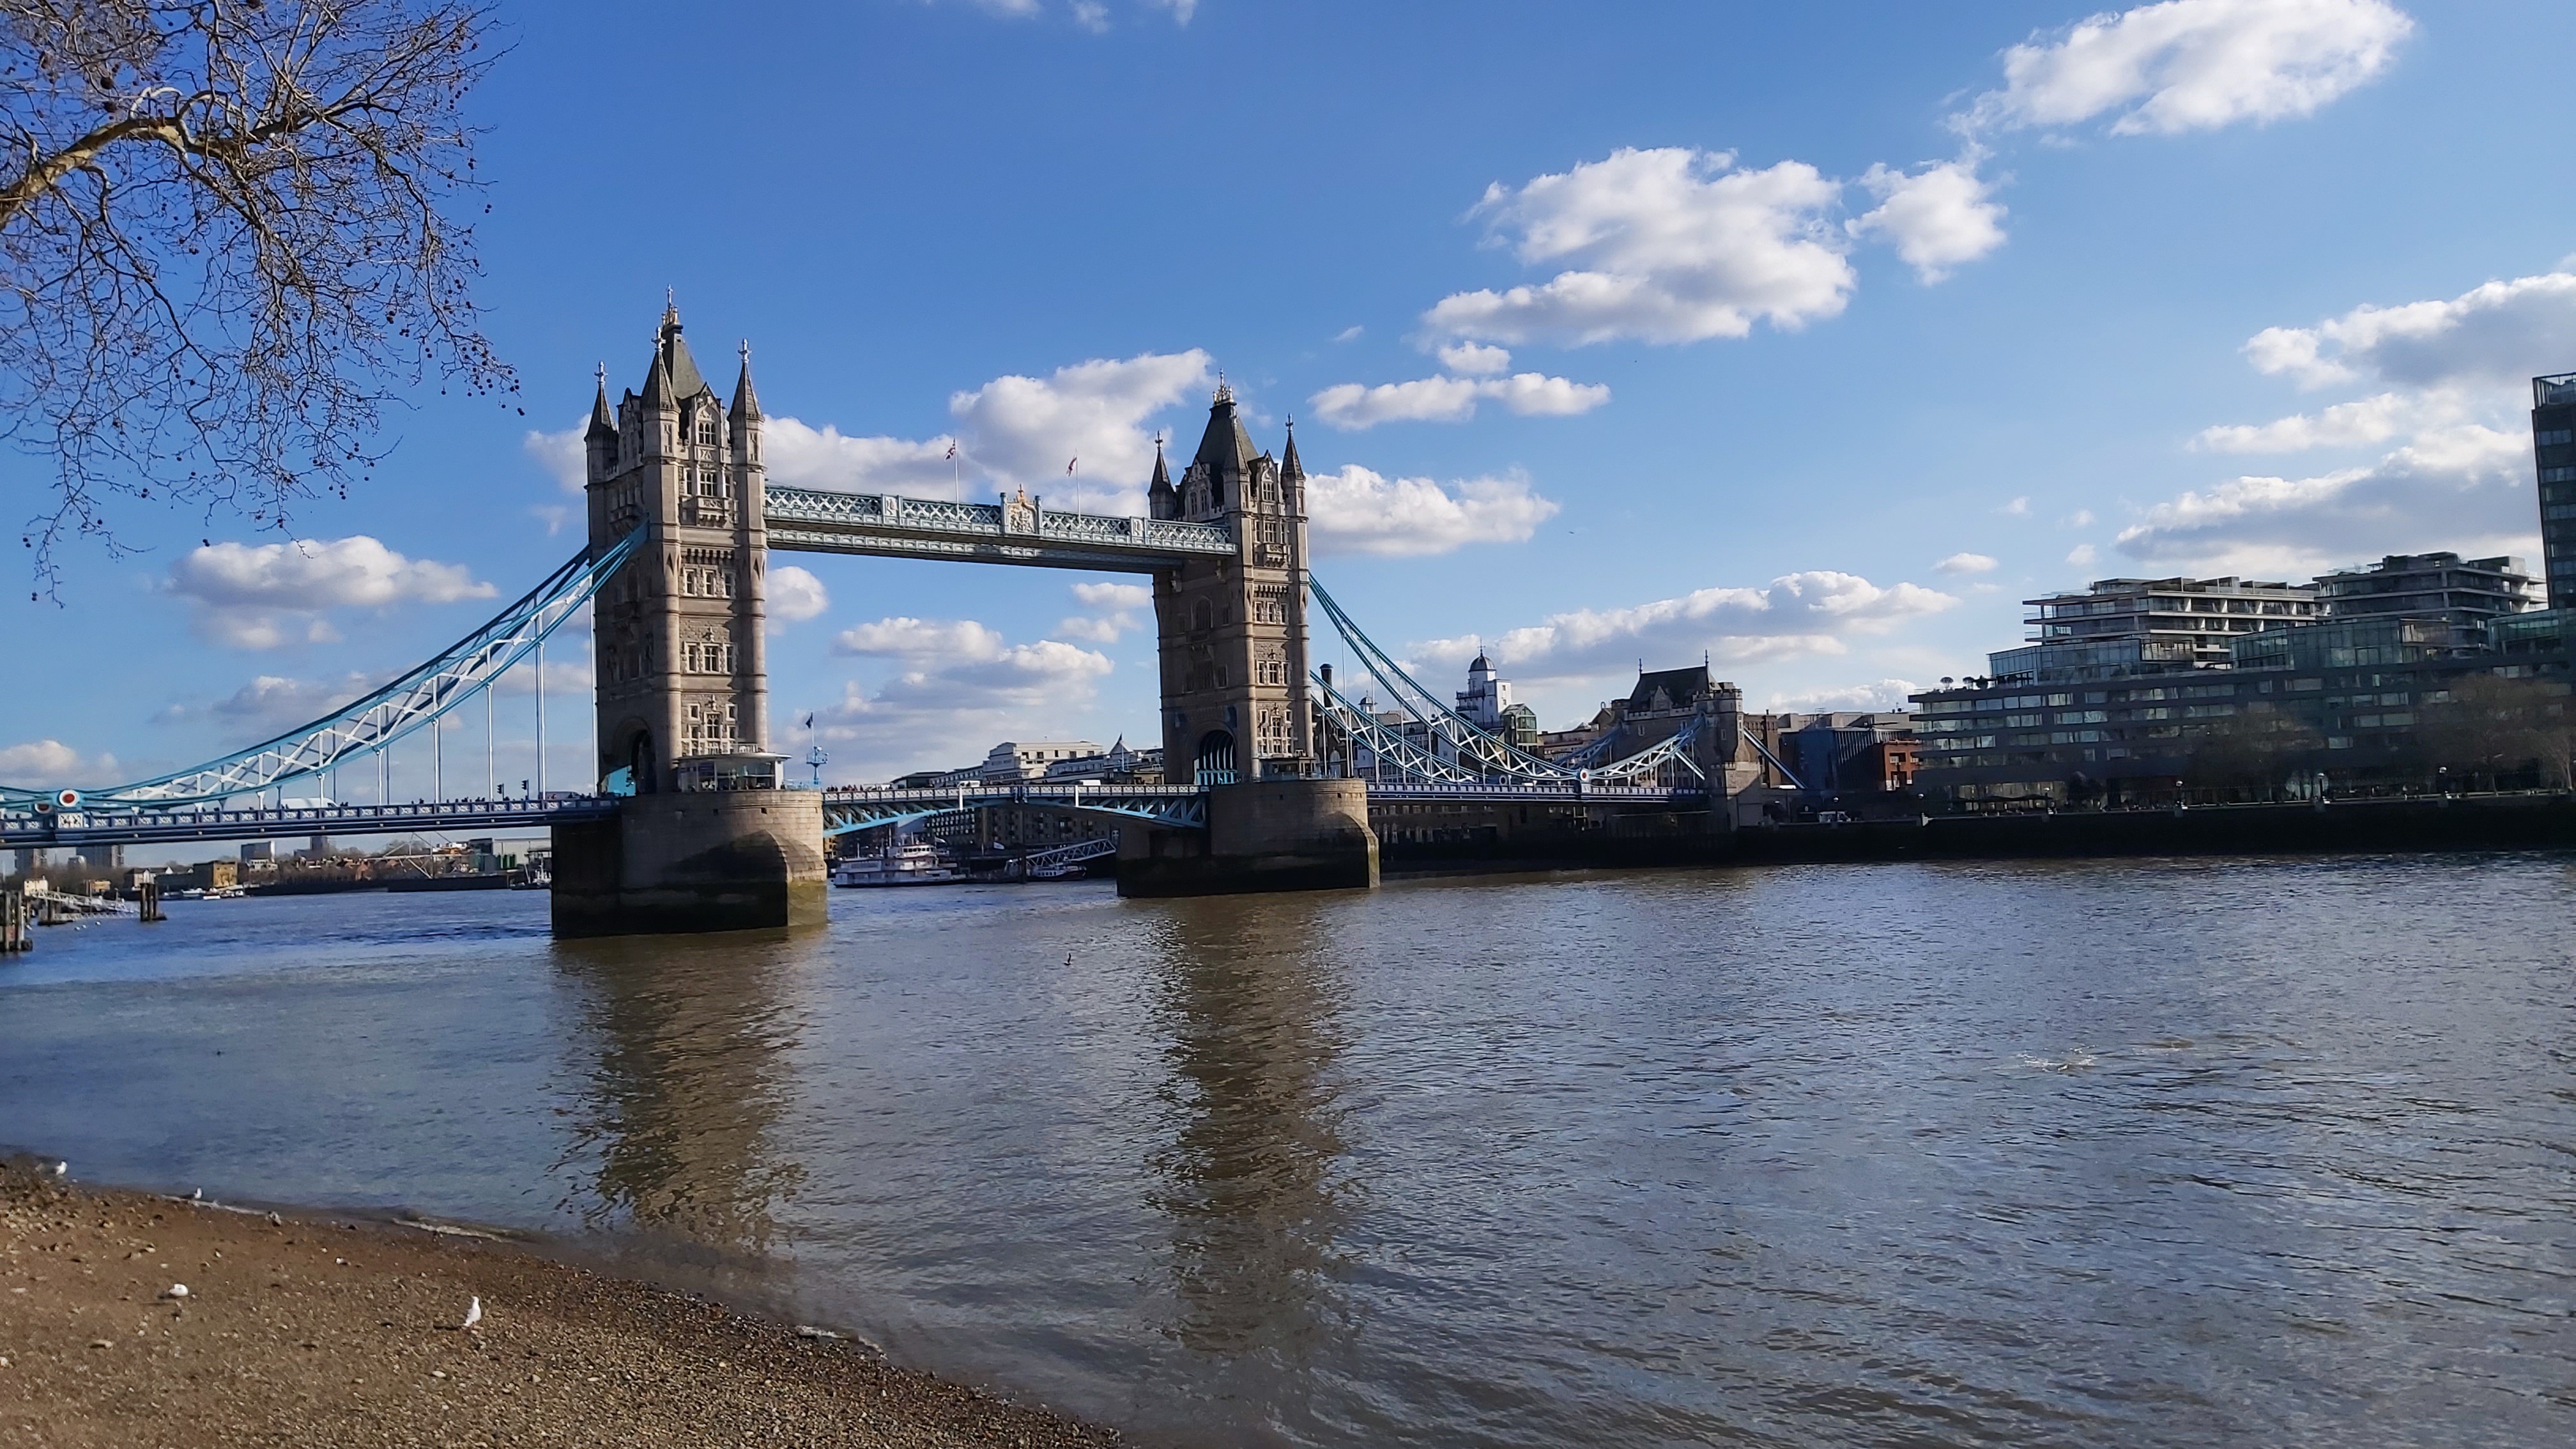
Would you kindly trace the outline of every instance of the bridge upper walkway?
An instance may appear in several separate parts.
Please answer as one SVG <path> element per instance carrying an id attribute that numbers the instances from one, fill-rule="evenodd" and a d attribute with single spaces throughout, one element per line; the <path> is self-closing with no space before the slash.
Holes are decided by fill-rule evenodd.
<path id="1" fill-rule="evenodd" d="M 1231 533 L 1224 525 L 1050 511 L 1032 503 L 980 504 L 775 486 L 763 490 L 767 547 L 782 550 L 972 561 L 1103 571 L 1155 572 L 1196 557 L 1232 557 L 1237 550 Z"/>

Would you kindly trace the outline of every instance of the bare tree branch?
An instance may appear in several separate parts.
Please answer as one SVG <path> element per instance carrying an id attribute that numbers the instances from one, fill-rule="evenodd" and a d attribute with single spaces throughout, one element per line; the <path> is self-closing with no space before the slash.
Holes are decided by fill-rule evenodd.
<path id="1" fill-rule="evenodd" d="M 346 488 L 376 461 L 383 406 L 432 375 L 472 393 L 516 388 L 481 331 L 473 227 L 456 216 L 480 189 L 461 102 L 496 55 L 482 43 L 489 16 L 478 0 L 0 0 L 0 437 L 53 463 L 54 486 L 23 532 L 40 594 L 57 584 L 61 543 L 86 536 L 117 552 L 112 500 L 159 496 L 281 529 L 298 503 Z"/>

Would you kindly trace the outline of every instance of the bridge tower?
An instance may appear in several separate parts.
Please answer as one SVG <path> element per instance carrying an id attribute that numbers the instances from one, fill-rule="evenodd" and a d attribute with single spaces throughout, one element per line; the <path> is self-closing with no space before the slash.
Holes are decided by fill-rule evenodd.
<path id="1" fill-rule="evenodd" d="M 1255 451 L 1230 389 L 1220 382 L 1198 449 L 1175 486 L 1159 447 L 1147 501 L 1152 518 L 1224 525 L 1235 540 L 1234 556 L 1192 560 L 1155 578 L 1166 780 L 1210 788 L 1209 829 L 1202 838 L 1132 828 L 1123 832 L 1119 876 L 1122 894 L 1151 895 L 1375 885 L 1377 844 L 1366 823 L 1365 787 L 1358 781 L 1321 778 L 1308 679 L 1306 482 L 1291 429 L 1281 460 Z"/>
<path id="2" fill-rule="evenodd" d="M 769 750 L 764 638 L 766 545 L 761 415 L 745 346 L 732 402 L 726 405 L 695 365 L 674 304 L 663 314 L 640 394 L 626 391 L 612 413 L 603 372 L 585 438 L 589 539 L 596 554 L 642 527 L 643 543 L 594 599 L 594 660 L 599 779 L 613 792 L 631 794 L 617 821 L 573 829 L 572 850 L 558 840 L 554 915 L 559 934 L 610 934 L 788 924 L 823 912 L 820 805 L 810 793 L 781 790 L 783 757 Z"/>

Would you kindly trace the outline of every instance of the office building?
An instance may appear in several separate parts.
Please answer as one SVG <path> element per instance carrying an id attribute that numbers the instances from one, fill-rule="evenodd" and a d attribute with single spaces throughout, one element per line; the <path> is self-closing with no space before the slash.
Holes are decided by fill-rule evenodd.
<path id="1" fill-rule="evenodd" d="M 2537 471 L 2547 599 L 2550 610 L 2576 609 L 2576 373 L 2533 378 L 2532 428 Z"/>
<path id="2" fill-rule="evenodd" d="M 2322 575 L 2314 582 L 2325 619 L 2336 621 L 2369 617 L 2404 617 L 2438 622 L 2447 627 L 2453 647 L 2482 648 L 2488 622 L 2534 608 L 2533 581 L 2520 560 L 2508 556 L 2464 561 L 2454 552 L 2388 556 L 2369 566 Z"/>

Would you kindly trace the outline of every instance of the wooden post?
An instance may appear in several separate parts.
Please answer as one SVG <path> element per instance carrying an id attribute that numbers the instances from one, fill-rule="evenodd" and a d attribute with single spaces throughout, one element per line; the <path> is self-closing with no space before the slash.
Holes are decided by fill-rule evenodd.
<path id="1" fill-rule="evenodd" d="M 27 914 L 27 901 L 22 887 L 0 893 L 0 955 L 25 951 L 33 947 Z"/>
<path id="2" fill-rule="evenodd" d="M 166 918 L 161 908 L 161 891 L 157 878 L 146 878 L 138 883 L 138 920 L 143 923 L 163 922 Z"/>

